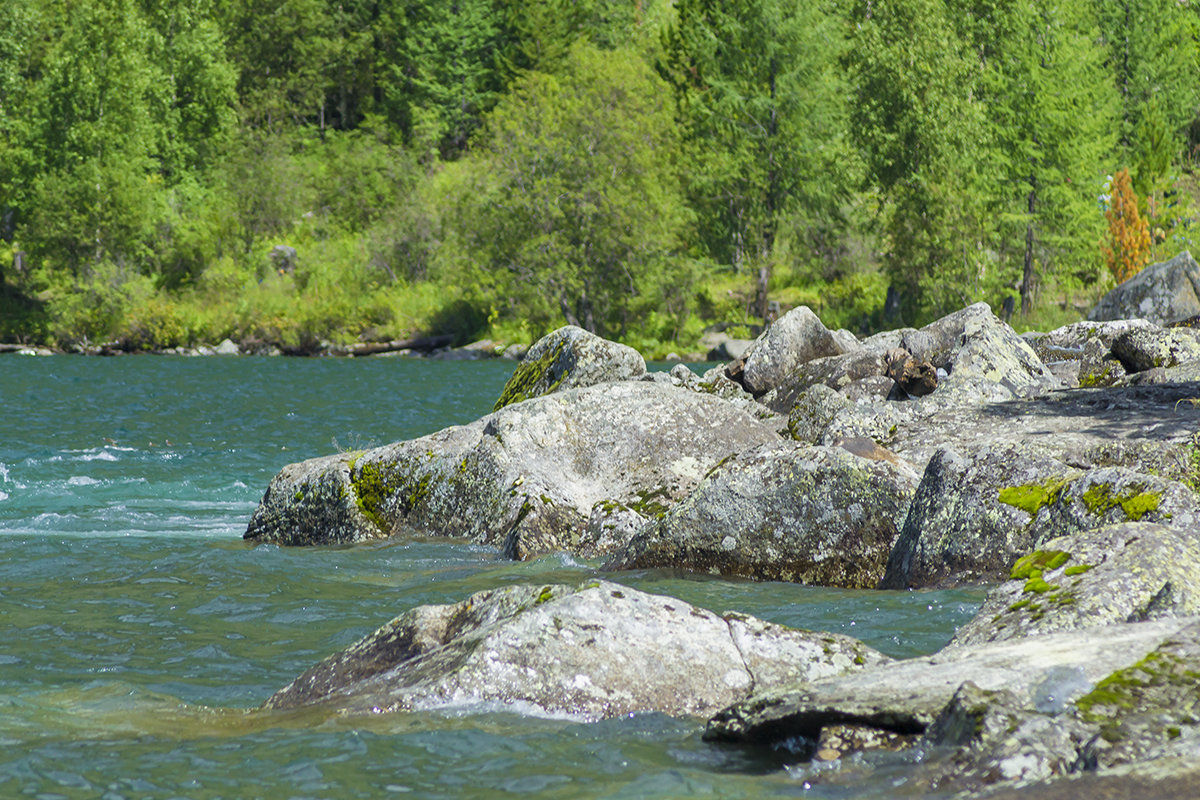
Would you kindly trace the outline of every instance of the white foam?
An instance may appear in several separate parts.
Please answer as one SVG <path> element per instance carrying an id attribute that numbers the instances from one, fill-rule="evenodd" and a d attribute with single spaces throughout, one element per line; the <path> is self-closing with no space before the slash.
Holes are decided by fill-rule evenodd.
<path id="1" fill-rule="evenodd" d="M 70 486 L 87 486 L 99 484 L 99 480 L 86 476 L 71 476 L 66 483 Z"/>

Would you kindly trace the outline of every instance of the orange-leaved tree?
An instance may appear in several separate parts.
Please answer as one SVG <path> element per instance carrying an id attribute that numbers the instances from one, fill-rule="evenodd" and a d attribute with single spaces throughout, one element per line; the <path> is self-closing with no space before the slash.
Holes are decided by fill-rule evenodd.
<path id="1" fill-rule="evenodd" d="M 1139 212 L 1137 196 L 1132 187 L 1128 168 L 1122 168 L 1114 177 L 1112 182 L 1109 208 L 1106 212 L 1110 240 L 1101 246 L 1107 263 L 1119 284 L 1137 273 L 1150 260 L 1152 243 L 1148 223 Z"/>

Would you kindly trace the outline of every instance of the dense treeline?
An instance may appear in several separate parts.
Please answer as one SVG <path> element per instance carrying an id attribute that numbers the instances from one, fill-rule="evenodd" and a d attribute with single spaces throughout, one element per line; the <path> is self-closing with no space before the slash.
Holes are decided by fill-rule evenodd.
<path id="1" fill-rule="evenodd" d="M 1122 167 L 1150 237 L 1136 258 L 1168 255 L 1191 244 L 1193 161 L 1200 138 L 1199 15 L 1187 0 L 663 0 L 458 0 L 5 0 L 0 10 L 0 338 L 68 344 L 119 337 L 130 347 L 165 347 L 233 337 L 303 348 L 323 339 L 394 338 L 421 331 L 525 340 L 568 321 L 652 350 L 691 343 L 708 322 L 756 322 L 779 304 L 808 303 L 832 324 L 861 328 L 902 320 L 911 323 L 972 301 L 1014 299 L 1025 321 L 1073 315 L 1112 281 L 1104 260 L 1126 245 L 1110 233 L 1112 178 Z"/>

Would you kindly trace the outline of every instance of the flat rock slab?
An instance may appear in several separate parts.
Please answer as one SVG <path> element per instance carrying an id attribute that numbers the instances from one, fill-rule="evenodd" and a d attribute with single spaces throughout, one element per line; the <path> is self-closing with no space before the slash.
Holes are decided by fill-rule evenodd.
<path id="1" fill-rule="evenodd" d="M 1037 703 L 1036 690 L 1053 671 L 1076 670 L 1091 685 L 1136 663 L 1170 637 L 1196 621 L 1193 617 L 1110 626 L 1100 630 L 1066 632 L 985 645 L 948 647 L 933 656 L 890 663 L 877 668 L 779 691 L 760 693 L 719 713 L 710 722 L 705 734 L 706 739 L 774 745 L 794 740 L 817 741 L 824 726 L 846 724 L 877 728 L 904 734 L 922 733 L 930 725 L 964 683 L 969 681 L 985 691 L 1007 690 L 1034 709 Z"/>
<path id="2" fill-rule="evenodd" d="M 647 594 L 615 583 L 594 581 L 577 586 L 515 586 L 478 593 L 458 604 L 419 607 L 399 617 L 341 653 L 316 665 L 268 700 L 264 708 L 285 709 L 319 704 L 345 714 L 366 714 L 450 706 L 501 705 L 515 710 L 593 720 L 646 711 L 704 717 L 760 688 L 840 674 L 888 662 L 887 657 L 849 637 L 790 629 L 740 614 L 718 615 L 669 597 Z"/>
<path id="3" fill-rule="evenodd" d="M 965 405 L 940 408 L 923 406 L 925 399 L 915 401 L 907 419 L 897 422 L 894 434 L 882 444 L 923 469 L 939 446 L 1020 441 L 1046 455 L 1081 469 L 1108 466 L 1148 466 L 1171 478 L 1186 467 L 1176 446 L 1186 443 L 1200 425 L 1200 409 L 1190 401 L 1200 397 L 1200 383 L 1192 382 L 1088 389 L 1061 390 L 1026 399 L 980 405 Z"/>

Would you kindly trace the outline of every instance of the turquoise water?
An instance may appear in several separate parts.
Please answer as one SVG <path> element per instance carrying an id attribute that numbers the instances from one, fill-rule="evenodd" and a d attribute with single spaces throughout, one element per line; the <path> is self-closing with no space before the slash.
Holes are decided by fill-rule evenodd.
<path id="1" fill-rule="evenodd" d="M 291 549 L 243 544 L 240 534 L 269 480 L 286 462 L 416 436 L 487 413 L 512 369 L 512 362 L 141 357 L 99 358 L 0 355 L 0 798 L 239 798 L 840 796 L 806 789 L 804 781 L 756 753 L 701 742 L 702 721 L 647 714 L 592 725 L 530 717 L 488 708 L 344 720 L 319 712 L 247 712 L 310 665 L 415 605 L 457 601 L 473 591 L 512 582 L 575 582 L 596 574 L 595 566 L 560 555 L 520 564 L 460 541 L 399 541 L 338 548 Z M 979 592 L 894 593 L 856 592 L 713 579 L 662 570 L 607 575 L 613 579 L 720 611 L 737 609 L 790 625 L 849 633 L 895 656 L 937 650 L 981 602 Z M 888 796 L 887 782 L 866 783 L 853 796 Z"/>

